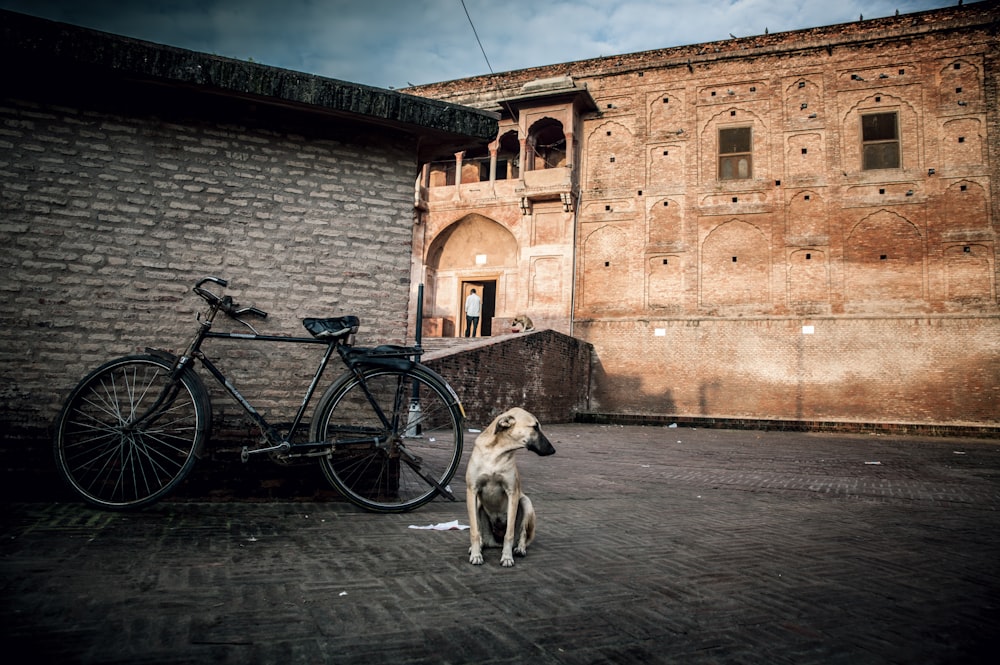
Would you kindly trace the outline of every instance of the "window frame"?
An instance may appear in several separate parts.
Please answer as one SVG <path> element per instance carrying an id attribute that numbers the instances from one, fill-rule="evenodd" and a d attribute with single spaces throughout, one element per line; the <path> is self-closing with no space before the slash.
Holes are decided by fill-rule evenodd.
<path id="1" fill-rule="evenodd" d="M 879 110 L 875 112 L 860 113 L 860 132 L 861 171 L 896 169 L 902 168 L 902 150 L 898 111 Z M 866 139 L 866 119 L 881 116 L 893 116 L 892 137 L 877 136 Z M 884 165 L 886 153 L 886 148 L 894 146 L 894 153 L 891 165 Z"/>
<path id="2" fill-rule="evenodd" d="M 745 180 L 753 178 L 753 146 L 754 134 L 752 125 L 719 127 L 717 136 L 718 140 L 717 149 L 717 177 L 720 181 Z M 735 150 L 728 152 L 723 152 L 723 132 L 745 130 L 747 134 L 745 141 L 745 146 L 736 146 L 747 148 L 744 150 Z M 746 160 L 746 174 L 741 176 L 739 167 L 741 158 Z M 726 164 L 731 164 L 731 175 L 727 175 Z"/>

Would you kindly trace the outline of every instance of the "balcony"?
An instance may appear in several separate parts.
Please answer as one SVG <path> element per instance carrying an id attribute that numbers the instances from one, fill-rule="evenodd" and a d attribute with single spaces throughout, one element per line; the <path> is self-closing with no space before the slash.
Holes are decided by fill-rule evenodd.
<path id="1" fill-rule="evenodd" d="M 557 194 L 570 191 L 572 187 L 572 169 L 568 167 L 556 167 L 540 170 L 527 171 L 523 173 L 524 195 L 534 199 L 536 195 Z"/>

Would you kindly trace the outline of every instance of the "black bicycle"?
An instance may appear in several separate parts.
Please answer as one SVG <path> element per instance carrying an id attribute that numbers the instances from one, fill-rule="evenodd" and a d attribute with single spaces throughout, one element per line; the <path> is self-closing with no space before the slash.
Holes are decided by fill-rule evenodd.
<path id="1" fill-rule="evenodd" d="M 264 454 L 284 463 L 294 458 L 317 457 L 327 480 L 351 502 L 375 512 L 401 512 L 415 509 L 439 495 L 455 500 L 448 486 L 462 455 L 464 411 L 455 392 L 442 377 L 419 362 L 421 348 L 387 345 L 365 348 L 352 346 L 360 322 L 356 316 L 302 320 L 311 337 L 261 335 L 246 319 L 249 315 L 265 318 L 268 314 L 254 307 L 241 307 L 229 296 L 218 295 L 204 286 L 209 282 L 224 288 L 229 282 L 214 276 L 201 279 L 193 289 L 209 306 L 198 318 L 198 330 L 182 356 L 155 349 L 106 362 L 86 376 L 72 391 L 56 422 L 54 444 L 57 467 L 71 488 L 86 501 L 101 508 L 117 510 L 140 508 L 163 498 L 184 480 L 202 451 L 212 431 L 212 407 L 208 392 L 194 366 L 196 358 L 262 430 L 261 443 L 242 448 L 242 460 Z M 206 339 L 325 345 L 325 350 L 292 423 L 279 429 L 255 409 L 201 349 Z M 303 418 L 333 354 L 337 352 L 347 369 L 320 397 L 308 427 Z M 212 324 L 220 312 L 249 328 L 250 333 L 212 332 Z M 296 433 L 309 427 L 309 441 L 295 441 Z"/>

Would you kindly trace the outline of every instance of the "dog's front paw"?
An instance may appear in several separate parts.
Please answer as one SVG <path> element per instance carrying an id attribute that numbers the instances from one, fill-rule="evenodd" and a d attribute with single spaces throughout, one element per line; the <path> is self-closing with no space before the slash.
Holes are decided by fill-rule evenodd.
<path id="1" fill-rule="evenodd" d="M 517 546 L 514 550 L 514 554 L 522 557 L 526 556 L 527 552 L 527 546 Z"/>
<path id="2" fill-rule="evenodd" d="M 474 565 L 481 565 L 485 562 L 482 555 L 479 551 L 474 552 L 470 551 L 469 562 Z"/>
<path id="3" fill-rule="evenodd" d="M 505 555 L 501 557 L 501 566 L 507 568 L 514 566 L 514 561 L 513 556 L 509 555 Z"/>

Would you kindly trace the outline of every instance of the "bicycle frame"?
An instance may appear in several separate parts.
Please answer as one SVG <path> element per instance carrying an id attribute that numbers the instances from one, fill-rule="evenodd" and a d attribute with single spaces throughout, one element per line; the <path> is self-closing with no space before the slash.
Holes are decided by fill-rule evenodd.
<path id="1" fill-rule="evenodd" d="M 190 362 L 190 358 L 197 358 L 216 380 L 262 430 L 270 446 L 251 450 L 245 445 L 240 456 L 243 462 L 248 461 L 250 455 L 272 452 L 290 454 L 300 450 L 302 456 L 321 455 L 330 453 L 331 443 L 322 441 L 292 442 L 294 435 L 301 423 L 305 413 L 333 353 L 336 349 L 343 359 L 343 345 L 313 338 L 237 333 L 211 332 L 204 326 L 186 355 L 178 360 L 178 367 L 186 367 Z M 328 348 L 323 355 L 288 431 L 283 435 L 242 395 L 236 387 L 200 349 L 201 342 L 209 338 L 220 339 L 234 339 L 254 341 L 308 344 L 326 344 Z M 391 423 L 378 403 L 369 390 L 360 365 L 347 363 L 345 358 L 346 369 L 357 377 L 361 388 L 379 419 L 388 431 L 393 431 L 399 423 Z M 402 459 L 443 497 L 456 500 L 449 489 L 421 471 L 419 461 L 403 448 Z M 358 443 L 372 443 L 379 445 L 385 443 L 385 438 L 373 433 L 357 439 L 341 439 L 338 445 L 348 445 Z"/>
<path id="2" fill-rule="evenodd" d="M 207 331 L 201 339 L 235 339 L 268 342 L 277 342 L 301 344 L 325 344 L 327 348 L 323 355 L 287 432 L 283 435 L 249 402 L 235 386 L 200 348 L 200 344 L 193 350 L 193 354 L 225 390 L 244 410 L 264 433 L 272 447 L 257 450 L 257 452 L 274 451 L 286 452 L 294 448 L 305 448 L 314 449 L 329 445 L 322 442 L 311 442 L 292 444 L 291 441 L 302 422 L 307 409 L 337 345 L 326 341 L 312 338 L 253 334 L 212 332 Z M 244 457 L 248 454 L 245 450 Z"/>
<path id="3" fill-rule="evenodd" d="M 297 450 L 303 455 L 322 454 L 329 451 L 330 443 L 321 441 L 291 442 L 301 423 L 335 349 L 341 357 L 348 371 L 356 376 L 361 388 L 379 419 L 388 430 L 393 425 L 369 391 L 361 367 L 357 364 L 347 362 L 344 350 L 351 347 L 340 342 L 307 337 L 258 334 L 252 326 L 239 318 L 233 317 L 237 321 L 250 328 L 254 333 L 213 332 L 211 328 L 220 307 L 214 304 L 200 323 L 200 328 L 184 355 L 177 359 L 174 370 L 175 381 L 191 364 L 196 357 L 215 379 L 244 410 L 261 430 L 270 446 L 251 450 L 245 446 L 242 452 L 242 460 L 246 462 L 250 454 L 275 452 L 287 454 Z M 226 339 L 301 344 L 322 344 L 327 346 L 289 428 L 284 435 L 261 414 L 200 348 L 205 339 Z M 355 440 L 341 440 L 340 444 L 351 443 L 385 443 L 376 436 L 368 436 Z M 143 420 L 158 410 L 159 402 L 138 420 Z"/>

